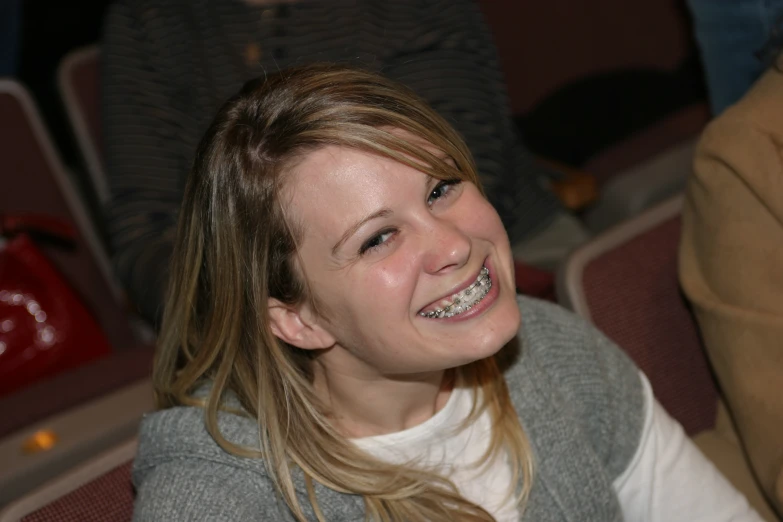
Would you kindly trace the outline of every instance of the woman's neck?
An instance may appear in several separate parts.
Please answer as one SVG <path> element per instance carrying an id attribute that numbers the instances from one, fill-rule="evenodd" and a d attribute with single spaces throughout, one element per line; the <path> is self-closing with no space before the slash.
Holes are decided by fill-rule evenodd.
<path id="1" fill-rule="evenodd" d="M 330 410 L 332 420 L 336 428 L 347 438 L 357 438 L 373 436 L 401 431 L 423 423 L 437 413 L 447 402 L 452 390 L 451 372 L 439 371 L 420 374 L 390 377 L 386 376 L 371 376 L 348 372 L 336 372 L 316 363 L 314 386 Z"/>

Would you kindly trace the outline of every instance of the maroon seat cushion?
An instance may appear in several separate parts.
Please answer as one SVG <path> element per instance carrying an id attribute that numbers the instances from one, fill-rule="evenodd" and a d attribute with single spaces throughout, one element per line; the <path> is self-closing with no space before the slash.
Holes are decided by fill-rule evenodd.
<path id="1" fill-rule="evenodd" d="M 515 261 L 515 278 L 518 293 L 551 301 L 556 301 L 554 288 L 555 278 L 553 273 L 528 265 L 519 261 Z"/>
<path id="2" fill-rule="evenodd" d="M 654 228 L 595 258 L 588 263 L 583 273 L 584 292 L 593 321 L 599 329 L 625 350 L 648 377 L 658 399 L 669 413 L 682 424 L 688 434 L 692 435 L 714 426 L 718 395 L 717 388 L 702 346 L 696 324 L 680 292 L 677 277 L 677 252 L 681 223 L 678 216 L 663 222 Z"/>
<path id="3" fill-rule="evenodd" d="M 129 461 L 38 510 L 27 515 L 21 520 L 25 522 L 101 522 L 108 521 L 117 522 L 130 521 L 132 517 L 134 495 L 131 480 L 131 462 Z"/>

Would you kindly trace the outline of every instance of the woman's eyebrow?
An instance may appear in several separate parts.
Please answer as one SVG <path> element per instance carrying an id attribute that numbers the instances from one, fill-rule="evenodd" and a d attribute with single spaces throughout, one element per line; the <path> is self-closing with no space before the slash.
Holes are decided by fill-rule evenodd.
<path id="1" fill-rule="evenodd" d="M 388 208 L 383 208 L 377 211 L 376 211 L 360 220 L 346 230 L 345 232 L 333 247 L 332 250 L 332 255 L 336 255 L 337 252 L 342 245 L 366 223 L 374 219 L 383 218 L 387 217 L 393 214 L 392 210 Z"/>

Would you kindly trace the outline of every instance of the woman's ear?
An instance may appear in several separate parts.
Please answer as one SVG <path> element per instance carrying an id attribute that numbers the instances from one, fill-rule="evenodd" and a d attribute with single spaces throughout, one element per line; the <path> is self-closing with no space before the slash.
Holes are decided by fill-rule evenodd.
<path id="1" fill-rule="evenodd" d="M 308 305 L 287 305 L 274 298 L 268 298 L 268 308 L 271 328 L 274 335 L 283 341 L 293 346 L 303 349 L 322 349 L 329 348 L 335 344 L 336 340 L 322 325 Z"/>

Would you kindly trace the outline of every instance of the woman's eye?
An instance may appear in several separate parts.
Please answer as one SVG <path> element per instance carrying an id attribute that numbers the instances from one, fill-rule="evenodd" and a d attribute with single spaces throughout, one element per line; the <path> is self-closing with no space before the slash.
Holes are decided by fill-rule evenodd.
<path id="1" fill-rule="evenodd" d="M 427 200 L 427 204 L 431 206 L 436 200 L 441 199 L 448 196 L 450 192 L 452 192 L 456 185 L 460 184 L 463 181 L 456 179 L 458 180 L 448 180 L 440 181 L 433 189 L 430 193 Z"/>
<path id="2" fill-rule="evenodd" d="M 368 240 L 361 246 L 359 253 L 361 255 L 373 250 L 377 250 L 387 245 L 395 232 L 394 230 L 386 230 L 379 233 Z"/>

